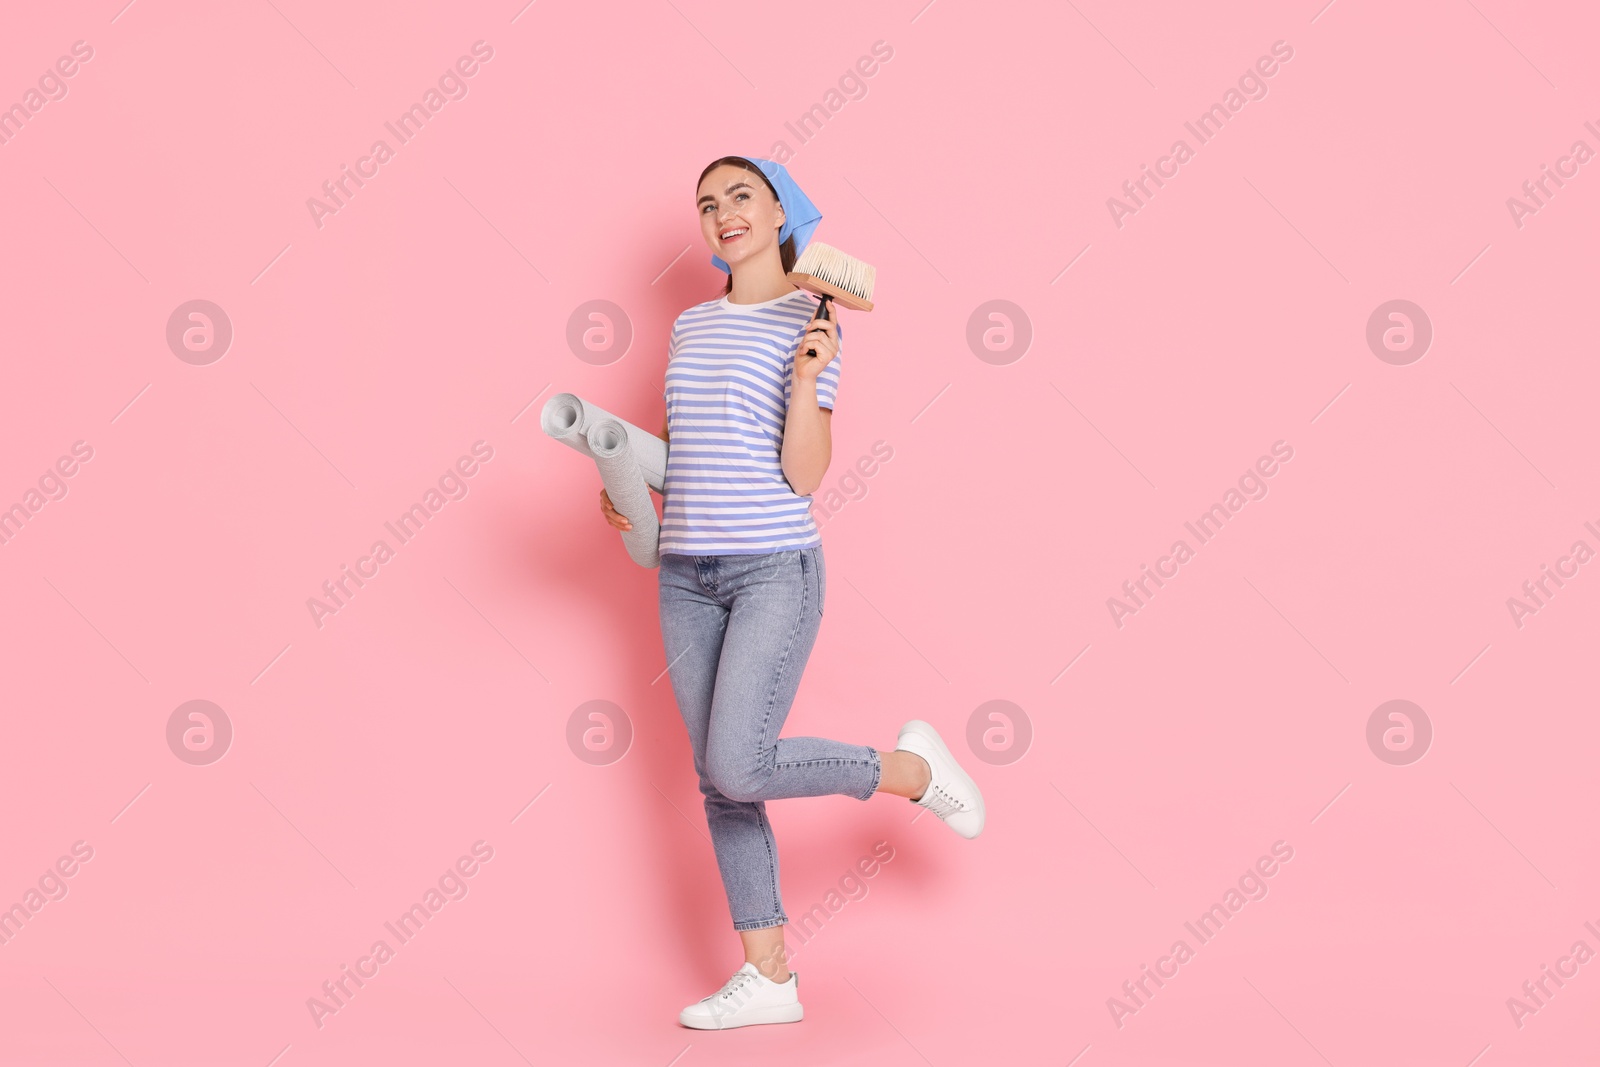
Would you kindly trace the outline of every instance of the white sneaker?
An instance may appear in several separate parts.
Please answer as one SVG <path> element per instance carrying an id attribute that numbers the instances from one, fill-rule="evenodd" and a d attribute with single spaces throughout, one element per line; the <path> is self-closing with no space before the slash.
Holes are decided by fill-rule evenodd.
<path id="1" fill-rule="evenodd" d="M 985 823 L 985 807 L 981 793 L 973 779 L 959 765 L 935 728 L 927 722 L 913 719 L 904 724 L 900 730 L 896 750 L 912 752 L 925 760 L 931 769 L 931 780 L 923 795 L 912 802 L 930 810 L 960 835 L 969 839 L 977 837 Z"/>
<path id="2" fill-rule="evenodd" d="M 788 982 L 777 983 L 763 976 L 754 964 L 746 961 L 719 991 L 683 1009 L 678 1018 L 682 1025 L 697 1029 L 726 1029 L 755 1024 L 797 1022 L 803 1018 L 803 1008 L 798 999 L 798 975 L 792 969 Z"/>

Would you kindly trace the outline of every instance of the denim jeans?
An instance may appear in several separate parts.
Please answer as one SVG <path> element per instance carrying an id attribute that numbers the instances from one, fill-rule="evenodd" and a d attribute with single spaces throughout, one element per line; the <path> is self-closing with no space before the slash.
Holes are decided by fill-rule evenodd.
<path id="1" fill-rule="evenodd" d="M 665 651 L 676 702 L 687 729 L 712 842 L 736 931 L 774 926 L 788 922 L 781 901 L 777 844 L 764 807 L 766 800 L 839 794 L 867 801 L 878 787 L 882 769 L 876 748 L 813 737 L 779 737 L 820 627 L 825 593 L 825 572 L 821 547 L 763 553 L 711 555 L 663 554 L 659 569 L 659 611 Z"/>

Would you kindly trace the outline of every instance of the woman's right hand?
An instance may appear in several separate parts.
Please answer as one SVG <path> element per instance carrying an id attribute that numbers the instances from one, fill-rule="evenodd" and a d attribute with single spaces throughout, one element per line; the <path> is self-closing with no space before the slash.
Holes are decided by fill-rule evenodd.
<path id="1" fill-rule="evenodd" d="M 600 495 L 602 512 L 607 521 L 615 528 L 622 531 L 631 530 L 632 524 L 627 518 L 616 511 L 605 488 L 601 489 Z"/>

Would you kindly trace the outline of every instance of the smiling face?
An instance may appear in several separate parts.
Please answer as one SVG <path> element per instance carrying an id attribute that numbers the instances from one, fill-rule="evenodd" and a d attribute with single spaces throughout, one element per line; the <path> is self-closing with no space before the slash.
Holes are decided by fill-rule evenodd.
<path id="1" fill-rule="evenodd" d="M 706 175 L 697 191 L 697 209 L 700 213 L 703 236 L 711 250 L 732 267 L 761 255 L 770 247 L 776 252 L 779 234 L 785 217 L 783 208 L 760 176 L 735 165 L 723 164 Z"/>

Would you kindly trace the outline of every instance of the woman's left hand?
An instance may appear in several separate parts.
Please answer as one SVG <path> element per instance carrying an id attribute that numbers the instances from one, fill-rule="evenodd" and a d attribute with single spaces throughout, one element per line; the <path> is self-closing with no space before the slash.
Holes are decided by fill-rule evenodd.
<path id="1" fill-rule="evenodd" d="M 814 384 L 818 376 L 839 352 L 839 345 L 835 321 L 814 319 L 808 325 L 807 330 L 801 337 L 794 354 L 794 372 L 797 380 Z M 816 356 L 805 355 L 808 349 L 815 349 Z M 830 303 L 830 314 L 837 315 L 835 307 Z"/>

